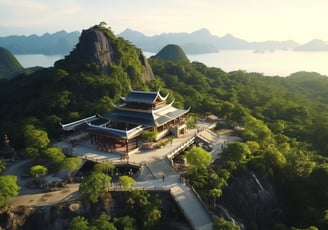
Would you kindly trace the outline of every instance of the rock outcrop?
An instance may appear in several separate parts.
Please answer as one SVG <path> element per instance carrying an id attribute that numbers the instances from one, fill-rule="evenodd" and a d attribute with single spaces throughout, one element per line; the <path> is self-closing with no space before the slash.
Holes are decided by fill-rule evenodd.
<path id="1" fill-rule="evenodd" d="M 237 223 L 243 229 L 250 229 L 255 226 L 259 229 L 269 229 L 278 220 L 282 218 L 283 208 L 280 203 L 276 192 L 273 185 L 269 181 L 258 178 L 254 173 L 247 171 L 234 175 L 231 179 L 228 186 L 223 191 L 223 195 L 217 202 L 216 213 L 220 213 L 220 215 Z"/>
<path id="2" fill-rule="evenodd" d="M 121 38 L 117 38 L 109 29 L 102 26 L 95 26 L 85 30 L 83 30 L 78 43 L 71 53 L 62 60 L 60 60 L 55 63 L 55 67 L 65 69 L 72 73 L 83 71 L 91 71 L 97 73 L 110 75 L 113 71 L 113 66 L 119 66 L 129 75 L 136 72 L 140 73 L 141 81 L 144 82 L 155 78 L 152 70 L 147 60 L 141 51 L 128 42 Z M 139 71 L 131 71 L 131 69 L 136 69 Z"/>
<path id="3" fill-rule="evenodd" d="M 21 229 L 28 230 L 59 230 L 66 229 L 71 219 L 77 215 L 82 216 L 91 221 L 98 217 L 103 211 L 113 217 L 120 217 L 128 215 L 128 208 L 126 202 L 126 192 L 112 192 L 111 194 L 107 194 L 105 198 L 96 203 L 89 203 L 84 201 L 78 200 L 68 202 L 64 202 L 60 204 L 35 207 L 30 207 L 20 206 L 13 210 L 8 210 L 4 212 L 0 213 L 0 229 L 21 230 Z M 162 217 L 161 220 L 155 227 L 155 229 L 160 229 L 184 230 L 191 229 L 185 218 L 172 198 L 169 192 L 164 191 L 162 192 L 150 192 L 151 195 L 160 197 L 162 205 L 161 213 Z"/>

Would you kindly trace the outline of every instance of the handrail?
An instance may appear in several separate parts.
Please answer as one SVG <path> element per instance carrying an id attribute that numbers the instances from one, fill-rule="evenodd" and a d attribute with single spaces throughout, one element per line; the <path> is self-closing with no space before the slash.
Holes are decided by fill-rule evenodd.
<path id="1" fill-rule="evenodd" d="M 195 140 L 195 136 L 192 136 L 192 137 L 185 141 L 185 142 L 178 146 L 169 153 L 168 152 L 167 157 L 170 161 L 177 153 L 179 153 L 181 149 L 183 149 L 187 146 L 191 145 L 194 141 Z"/>

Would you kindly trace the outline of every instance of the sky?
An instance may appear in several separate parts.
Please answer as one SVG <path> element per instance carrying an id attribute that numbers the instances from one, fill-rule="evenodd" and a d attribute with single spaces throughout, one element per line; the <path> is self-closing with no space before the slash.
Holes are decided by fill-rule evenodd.
<path id="1" fill-rule="evenodd" d="M 81 31 L 101 22 L 106 22 L 113 32 L 117 34 L 128 28 L 150 35 L 173 32 L 191 32 L 206 27 L 213 35 L 222 36 L 228 33 L 249 41 L 282 40 L 292 40 L 302 43 L 307 42 L 315 38 L 328 41 L 328 29 L 326 29 L 328 0 L 0 0 L 0 36 L 17 35 L 25 35 L 51 33 L 62 30 L 69 32 L 76 31 Z"/>

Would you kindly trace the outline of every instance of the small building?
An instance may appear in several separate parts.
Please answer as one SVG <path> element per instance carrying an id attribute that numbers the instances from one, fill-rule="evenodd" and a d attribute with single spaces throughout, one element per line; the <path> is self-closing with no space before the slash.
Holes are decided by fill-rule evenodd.
<path id="1" fill-rule="evenodd" d="M 82 130 L 81 136 L 89 135 L 90 139 L 90 144 L 101 150 L 111 152 L 121 152 L 126 158 L 131 151 L 140 147 L 142 142 L 141 136 L 144 130 L 156 132 L 156 141 L 171 133 L 177 137 L 186 132 L 186 114 L 190 111 L 173 107 L 173 102 L 167 103 L 168 94 L 164 98 L 158 91 L 154 92 L 139 91 L 131 90 L 127 97 L 121 97 L 122 101 L 121 105 L 116 105 L 113 111 L 103 116 L 97 114 L 93 116 L 70 123 L 61 125 L 64 130 Z"/>

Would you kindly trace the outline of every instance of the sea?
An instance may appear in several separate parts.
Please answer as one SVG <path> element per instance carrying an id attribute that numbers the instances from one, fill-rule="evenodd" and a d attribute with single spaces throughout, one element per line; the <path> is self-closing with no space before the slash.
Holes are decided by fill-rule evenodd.
<path id="1" fill-rule="evenodd" d="M 187 55 L 190 61 L 195 61 L 200 62 L 209 67 L 217 67 L 226 72 L 228 72 L 240 70 L 248 72 L 256 72 L 268 76 L 279 76 L 284 77 L 296 72 L 301 71 L 316 72 L 328 76 L 328 51 L 316 52 L 306 52 L 286 50 L 264 51 L 259 52 L 251 50 L 222 50 L 222 51 L 215 53 L 191 55 Z M 31 55 L 14 55 L 25 68 L 35 66 L 50 67 L 54 65 L 55 61 L 64 58 L 64 56 L 58 55 L 52 55 L 35 54 Z M 155 55 L 155 53 L 144 52 L 145 57 L 149 57 Z"/>

